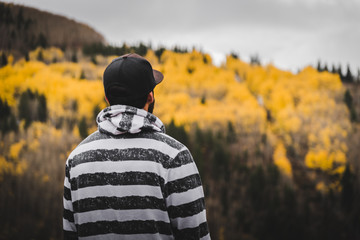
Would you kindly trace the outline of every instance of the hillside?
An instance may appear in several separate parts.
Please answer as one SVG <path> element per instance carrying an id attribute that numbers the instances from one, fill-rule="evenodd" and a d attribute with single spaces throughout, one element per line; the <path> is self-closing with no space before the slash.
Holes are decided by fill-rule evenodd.
<path id="1" fill-rule="evenodd" d="M 237 240 L 288 239 L 300 240 L 307 239 L 359 239 L 360 199 L 360 92 L 359 83 L 344 83 L 340 74 L 308 67 L 296 73 L 281 70 L 272 65 L 262 65 L 258 62 L 245 62 L 237 56 L 229 55 L 221 66 L 214 66 L 210 55 L 196 50 L 188 51 L 171 50 L 163 48 L 155 50 L 144 45 L 116 47 L 105 45 L 103 37 L 87 26 L 62 17 L 32 9 L 0 2 L 0 35 L 0 44 L 2 53 L 0 68 L 0 216 L 7 216 L 0 219 L 0 239 L 62 239 L 62 205 L 65 161 L 70 151 L 90 133 L 97 129 L 95 119 L 100 110 L 106 106 L 102 82 L 103 71 L 113 58 L 126 52 L 136 52 L 147 58 L 153 66 L 165 75 L 164 81 L 155 88 L 156 103 L 154 113 L 165 123 L 167 133 L 184 143 L 192 153 L 203 181 L 209 226 L 213 239 Z M 77 49 L 72 57 L 67 56 L 65 48 L 80 48 L 88 44 L 88 48 Z"/>
<path id="2" fill-rule="evenodd" d="M 0 2 L 0 37 L 0 50 L 7 51 L 23 55 L 30 50 L 34 49 L 38 46 L 46 47 L 51 46 L 56 46 L 63 49 L 70 48 L 80 48 L 86 45 L 96 43 L 105 43 L 104 37 L 86 24 L 76 22 L 65 17 L 42 11 L 33 8 Z"/>
<path id="3" fill-rule="evenodd" d="M 321 72 L 309 67 L 296 74 L 280 70 L 273 66 L 253 65 L 228 55 L 225 65 L 220 67 L 214 66 L 210 55 L 194 51 L 187 53 L 177 53 L 167 50 L 157 56 L 153 50 L 147 50 L 145 57 L 166 76 L 164 82 L 155 89 L 156 104 L 154 113 L 167 125 L 167 132 L 186 144 L 192 152 L 204 182 L 210 230 L 215 239 L 236 239 L 240 236 L 250 239 L 265 239 L 266 235 L 278 240 L 279 233 L 286 237 L 279 239 L 326 239 L 327 233 L 336 237 L 357 235 L 359 228 L 354 225 L 345 226 L 348 221 L 355 222 L 360 215 L 358 203 L 359 185 L 359 140 L 359 124 L 350 120 L 350 113 L 344 101 L 346 90 L 337 74 Z M 64 163 L 70 150 L 96 128 L 94 120 L 98 112 L 106 106 L 103 95 L 101 76 L 106 66 L 115 56 L 96 55 L 93 59 L 84 57 L 75 62 L 66 61 L 63 51 L 53 48 L 39 49 L 29 52 L 29 60 L 21 59 L 0 69 L 0 185 L 0 214 L 13 217 L 0 220 L 0 233 L 7 237 L 46 239 L 49 235 L 56 239 L 61 239 L 61 206 Z M 321 229 L 319 237 L 319 228 L 324 225 L 339 226 L 330 230 Z M 260 223 L 257 219 L 265 219 L 270 224 Z M 21 209 L 15 214 L 11 214 L 11 209 Z M 45 197 L 39 206 L 39 196 Z M 41 51 L 43 57 L 41 62 L 38 57 Z M 15 230 L 24 228 L 28 230 L 21 232 Z M 32 220 L 34 215 L 39 216 L 37 220 Z M 56 63 L 50 60 L 56 58 Z"/>

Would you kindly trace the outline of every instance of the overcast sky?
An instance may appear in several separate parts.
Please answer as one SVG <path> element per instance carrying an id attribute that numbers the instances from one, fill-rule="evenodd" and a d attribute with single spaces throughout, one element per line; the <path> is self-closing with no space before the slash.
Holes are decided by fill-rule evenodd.
<path id="1" fill-rule="evenodd" d="M 190 49 L 194 46 L 204 52 L 211 54 L 215 63 L 221 62 L 227 54 L 234 52 L 238 54 L 242 60 L 248 61 L 251 55 L 258 55 L 263 64 L 271 63 L 282 69 L 296 71 L 310 64 L 315 66 L 319 59 L 329 67 L 341 64 L 345 70 L 346 65 L 350 64 L 353 74 L 357 75 L 357 71 L 360 67 L 360 0 L 212 0 L 184 0 L 180 1 L 168 0 L 99 0 L 7 0 L 6 1 L 33 7 L 61 15 L 89 25 L 104 36 L 107 41 L 112 44 L 120 44 L 124 43 L 135 44 L 142 42 L 146 44 L 151 43 L 153 47 L 163 46 L 168 47 L 180 46 Z"/>

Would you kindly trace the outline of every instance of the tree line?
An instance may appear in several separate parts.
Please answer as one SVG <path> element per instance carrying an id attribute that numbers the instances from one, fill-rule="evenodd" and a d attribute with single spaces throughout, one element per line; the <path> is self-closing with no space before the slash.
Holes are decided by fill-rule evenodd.
<path id="1" fill-rule="evenodd" d="M 340 63 L 337 67 L 336 67 L 333 63 L 331 68 L 330 69 L 326 63 L 322 64 L 321 61 L 318 61 L 316 68 L 319 72 L 330 72 L 334 74 L 338 74 L 339 75 L 342 82 L 347 83 L 360 83 L 360 67 L 357 71 L 357 74 L 353 74 L 351 71 L 349 63 L 346 67 L 346 71 L 344 74 L 342 70 L 343 68 Z"/>
<path id="2" fill-rule="evenodd" d="M 85 55 L 90 56 L 98 55 L 99 54 L 105 56 L 117 55 L 119 56 L 132 52 L 136 53 L 142 56 L 146 55 L 148 50 L 154 50 L 156 57 L 157 55 L 159 61 L 162 54 L 166 49 L 167 48 L 161 46 L 156 49 L 155 49 L 150 45 L 152 44 L 147 45 L 141 42 L 139 44 L 130 46 L 125 43 L 124 42 L 121 46 L 107 45 L 106 45 L 102 43 L 94 43 L 89 45 L 85 45 L 82 50 Z M 190 51 L 186 48 L 184 48 L 177 46 L 176 46 L 171 49 L 173 52 L 180 53 L 186 53 Z"/>
<path id="3" fill-rule="evenodd" d="M 358 203 L 360 199 L 359 176 L 349 164 L 341 178 L 341 190 L 337 192 L 332 190 L 321 192 L 315 189 L 315 184 L 304 179 L 291 181 L 281 174 L 276 165 L 266 159 L 272 159 L 271 153 L 265 151 L 267 143 L 266 135 L 259 138 L 259 146 L 252 150 L 244 148 L 238 153 L 232 149 L 240 147 L 241 138 L 234 133 L 234 127 L 230 122 L 226 130 L 215 132 L 211 130 L 202 130 L 196 127 L 188 133 L 183 126 L 177 126 L 172 122 L 166 126 L 168 134 L 188 145 L 198 166 L 203 182 L 206 199 L 211 234 L 214 239 L 299 239 L 360 239 L 360 229 L 358 225 L 360 221 L 360 207 Z M 257 163 L 254 163 L 254 159 L 258 159 Z"/>

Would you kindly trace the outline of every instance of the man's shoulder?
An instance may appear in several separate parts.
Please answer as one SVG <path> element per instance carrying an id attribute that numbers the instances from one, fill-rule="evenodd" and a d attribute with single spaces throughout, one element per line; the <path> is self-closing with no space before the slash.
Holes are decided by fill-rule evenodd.
<path id="1" fill-rule="evenodd" d="M 152 131 L 143 131 L 138 133 L 132 134 L 134 133 L 128 133 L 117 135 L 110 135 L 106 133 L 102 133 L 101 131 L 96 131 L 81 142 L 79 145 L 85 144 L 94 141 L 110 139 L 117 139 L 121 140 L 132 139 L 145 139 L 154 140 L 165 144 L 168 145 L 173 148 L 180 150 L 184 148 L 185 146 L 184 144 L 167 134 L 162 132 Z"/>
<path id="2" fill-rule="evenodd" d="M 100 132 L 100 130 L 99 132 L 98 130 L 94 132 L 87 137 L 83 140 L 80 142 L 79 146 L 85 144 L 95 141 L 107 139 L 109 139 L 112 137 L 108 135 Z"/>
<path id="3" fill-rule="evenodd" d="M 117 135 L 111 135 L 104 133 L 100 131 L 96 131 L 91 134 L 79 143 L 79 144 L 75 149 L 83 146 L 89 144 L 106 144 L 107 140 L 114 140 L 118 139 L 120 141 L 125 141 L 129 139 L 139 139 L 155 141 L 159 143 L 159 145 L 166 145 L 174 150 L 181 151 L 187 149 L 185 145 L 176 139 L 167 134 L 162 132 L 150 131 L 145 131 L 134 134 L 129 133 Z"/>
<path id="4" fill-rule="evenodd" d="M 88 159 L 93 159 L 97 161 L 104 156 L 110 159 L 114 153 L 119 159 L 119 156 L 132 154 L 135 157 L 150 159 L 155 156 L 162 164 L 168 168 L 174 165 L 180 165 L 184 162 L 191 161 L 192 157 L 190 152 L 186 146 L 172 137 L 164 133 L 151 131 L 147 132 L 146 131 L 134 134 L 123 134 L 115 136 L 110 135 L 96 131 L 83 140 L 70 154 L 67 160 L 67 165 L 74 166 L 84 162 L 91 161 Z"/>
<path id="5" fill-rule="evenodd" d="M 169 135 L 165 134 L 167 133 L 157 132 L 152 132 L 148 133 L 142 133 L 143 137 L 152 139 L 163 143 L 169 146 L 178 150 L 183 150 L 181 149 L 185 148 L 185 145 L 179 141 Z"/>
<path id="6" fill-rule="evenodd" d="M 73 158 L 73 157 L 81 152 L 79 149 L 83 147 L 85 145 L 92 142 L 109 138 L 111 137 L 105 135 L 105 134 L 100 133 L 99 131 L 96 131 L 94 132 L 80 142 L 71 152 L 68 157 L 67 161 L 68 161 Z"/>

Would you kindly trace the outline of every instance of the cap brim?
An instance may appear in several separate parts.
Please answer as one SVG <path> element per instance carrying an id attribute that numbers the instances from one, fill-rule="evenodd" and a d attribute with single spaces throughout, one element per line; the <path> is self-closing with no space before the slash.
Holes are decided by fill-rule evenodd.
<path id="1" fill-rule="evenodd" d="M 162 73 L 158 71 L 153 69 L 153 73 L 156 84 L 159 84 L 161 81 L 162 83 L 162 81 L 164 77 Z"/>

